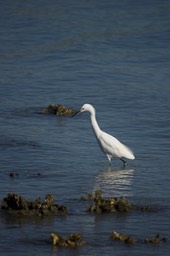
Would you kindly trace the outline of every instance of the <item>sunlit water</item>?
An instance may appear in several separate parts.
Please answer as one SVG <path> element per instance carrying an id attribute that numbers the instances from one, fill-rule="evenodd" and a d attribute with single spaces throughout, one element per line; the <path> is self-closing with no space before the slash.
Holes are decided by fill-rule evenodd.
<path id="1" fill-rule="evenodd" d="M 34 199 L 40 195 L 43 199 L 47 193 L 55 194 L 56 202 L 67 206 L 69 213 L 66 218 L 54 217 L 47 219 L 25 219 L 12 217 L 1 210 L 0 234 L 0 251 L 2 255 L 97 255 L 142 255 L 169 255 L 170 242 L 156 246 L 146 245 L 142 242 L 146 236 L 153 237 L 158 233 L 170 239 L 170 226 L 169 222 L 170 206 L 169 198 L 170 192 L 169 158 L 170 96 L 170 48 L 169 44 L 170 38 L 170 3 L 166 1 L 74 1 L 42 1 L 41 3 L 33 1 L 9 1 L 1 1 L 0 8 L 1 19 L 0 28 L 1 33 L 0 62 L 0 124 L 0 196 L 1 200 L 10 192 L 15 192 L 29 199 Z M 84 113 L 74 118 L 64 118 L 42 114 L 44 107 L 52 103 L 59 103 L 78 109 L 85 103 L 90 103 L 95 106 L 100 127 L 125 143 L 134 151 L 136 159 L 128 162 L 128 166 L 124 169 L 119 159 L 113 159 L 112 168 L 108 169 L 108 161 L 98 147 L 91 128 L 88 114 Z M 97 216 L 87 214 L 86 209 L 87 205 L 79 199 L 95 189 L 101 189 L 105 197 L 126 196 L 131 202 L 141 205 L 152 205 L 156 211 L 148 213 L 136 212 L 123 215 L 107 214 Z M 77 250 L 61 249 L 57 250 L 49 244 L 50 232 L 56 232 L 65 236 L 75 232 L 80 232 L 88 244 Z M 139 244 L 130 247 L 111 240 L 110 235 L 113 230 L 124 232 L 141 240 Z M 9 177 L 9 172 L 16 172 L 20 175 L 15 178 Z"/>

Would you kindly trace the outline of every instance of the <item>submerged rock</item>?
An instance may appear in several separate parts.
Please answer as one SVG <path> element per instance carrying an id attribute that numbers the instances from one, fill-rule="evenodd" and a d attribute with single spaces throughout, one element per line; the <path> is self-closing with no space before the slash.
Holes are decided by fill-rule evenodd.
<path id="1" fill-rule="evenodd" d="M 51 195 L 50 194 L 46 195 L 44 202 L 42 201 L 40 197 L 39 197 L 34 201 L 30 201 L 14 193 L 10 193 L 2 200 L 1 204 L 1 208 L 9 211 L 10 213 L 24 215 L 32 215 L 45 216 L 53 214 L 66 214 L 67 212 L 67 208 L 64 206 L 60 206 L 56 204 L 55 203 L 54 197 Z"/>
<path id="2" fill-rule="evenodd" d="M 133 204 L 129 203 L 129 201 L 123 197 L 117 198 L 105 198 L 102 196 L 102 192 L 97 190 L 95 193 L 96 194 L 89 193 L 88 197 L 87 195 L 87 200 L 93 200 L 94 204 L 89 206 L 87 210 L 91 213 L 95 213 L 112 212 L 126 212 L 133 208 L 134 206 Z M 85 200 L 85 198 L 82 199 Z"/>
<path id="3" fill-rule="evenodd" d="M 66 116 L 70 117 L 76 114 L 77 112 L 77 111 L 73 109 L 60 104 L 51 104 L 43 110 L 45 111 L 43 112 L 56 115 L 61 116 Z"/>
<path id="4" fill-rule="evenodd" d="M 62 237 L 55 233 L 51 233 L 51 240 L 52 244 L 56 246 L 69 247 L 73 247 L 73 248 L 81 246 L 85 244 L 85 242 L 82 238 L 81 234 L 77 233 L 72 234 L 66 238 Z"/>

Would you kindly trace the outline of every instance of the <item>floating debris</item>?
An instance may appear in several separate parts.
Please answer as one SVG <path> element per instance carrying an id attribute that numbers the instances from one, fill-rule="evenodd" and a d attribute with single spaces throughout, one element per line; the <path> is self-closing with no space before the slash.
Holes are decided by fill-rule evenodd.
<path id="1" fill-rule="evenodd" d="M 152 212 L 156 210 L 157 209 L 155 209 L 152 207 L 148 205 L 144 205 L 146 206 L 142 206 L 141 209 L 140 207 L 141 211 L 146 212 Z"/>
<path id="2" fill-rule="evenodd" d="M 9 175 L 11 178 L 15 178 L 20 175 L 19 174 L 18 172 L 10 172 Z"/>
<path id="3" fill-rule="evenodd" d="M 67 247 L 71 247 L 73 248 L 82 246 L 86 243 L 85 242 L 82 238 L 81 234 L 77 233 L 69 235 L 67 238 L 62 237 L 55 233 L 51 233 L 51 238 L 52 244 L 56 246 Z"/>
<path id="4" fill-rule="evenodd" d="M 88 211 L 91 213 L 95 213 L 112 212 L 127 212 L 135 206 L 128 201 L 128 200 L 123 197 L 117 198 L 105 198 L 102 196 L 102 192 L 99 190 L 98 190 L 94 193 L 96 194 L 89 193 L 89 194 L 86 199 L 87 200 L 93 200 L 94 202 L 94 204 L 89 206 L 87 210 Z M 85 196 L 81 199 L 85 200 Z"/>
<path id="5" fill-rule="evenodd" d="M 50 104 L 46 109 L 45 107 L 44 112 L 47 113 L 56 115 L 61 116 L 66 116 L 71 117 L 77 113 L 77 111 L 73 109 L 60 104 Z"/>
<path id="6" fill-rule="evenodd" d="M 55 203 L 54 197 L 51 195 L 50 194 L 46 195 L 44 202 L 42 201 L 40 197 L 39 197 L 34 201 L 33 202 L 26 199 L 14 193 L 10 193 L 2 200 L 1 205 L 1 209 L 4 209 L 9 211 L 10 213 L 24 215 L 32 215 L 45 216 L 53 214 L 66 214 L 67 212 L 67 207 L 62 205 L 60 206 L 56 204 Z"/>

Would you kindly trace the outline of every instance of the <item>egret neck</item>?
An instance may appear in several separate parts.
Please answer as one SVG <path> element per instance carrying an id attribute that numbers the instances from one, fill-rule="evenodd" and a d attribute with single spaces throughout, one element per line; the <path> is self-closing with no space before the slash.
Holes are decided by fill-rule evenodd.
<path id="1" fill-rule="evenodd" d="M 96 113 L 94 107 L 92 111 L 90 114 L 91 123 L 94 133 L 95 134 L 98 139 L 101 131 L 101 130 L 97 122 L 96 117 Z"/>

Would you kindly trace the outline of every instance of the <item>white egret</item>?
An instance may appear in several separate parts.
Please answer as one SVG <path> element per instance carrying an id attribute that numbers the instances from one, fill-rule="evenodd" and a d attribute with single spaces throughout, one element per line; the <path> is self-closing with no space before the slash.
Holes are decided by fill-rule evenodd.
<path id="1" fill-rule="evenodd" d="M 97 122 L 96 117 L 96 112 L 94 107 L 90 104 L 84 104 L 81 108 L 75 115 L 82 112 L 86 111 L 90 112 L 90 114 L 91 124 L 95 135 L 99 145 L 101 149 L 107 157 L 109 161 L 110 166 L 111 164 L 112 157 L 114 157 L 118 158 L 122 161 L 124 165 L 126 165 L 126 161 L 122 158 L 132 159 L 131 160 L 135 159 L 135 157 L 133 153 L 128 147 L 123 144 L 117 139 L 109 134 L 101 130 Z"/>

